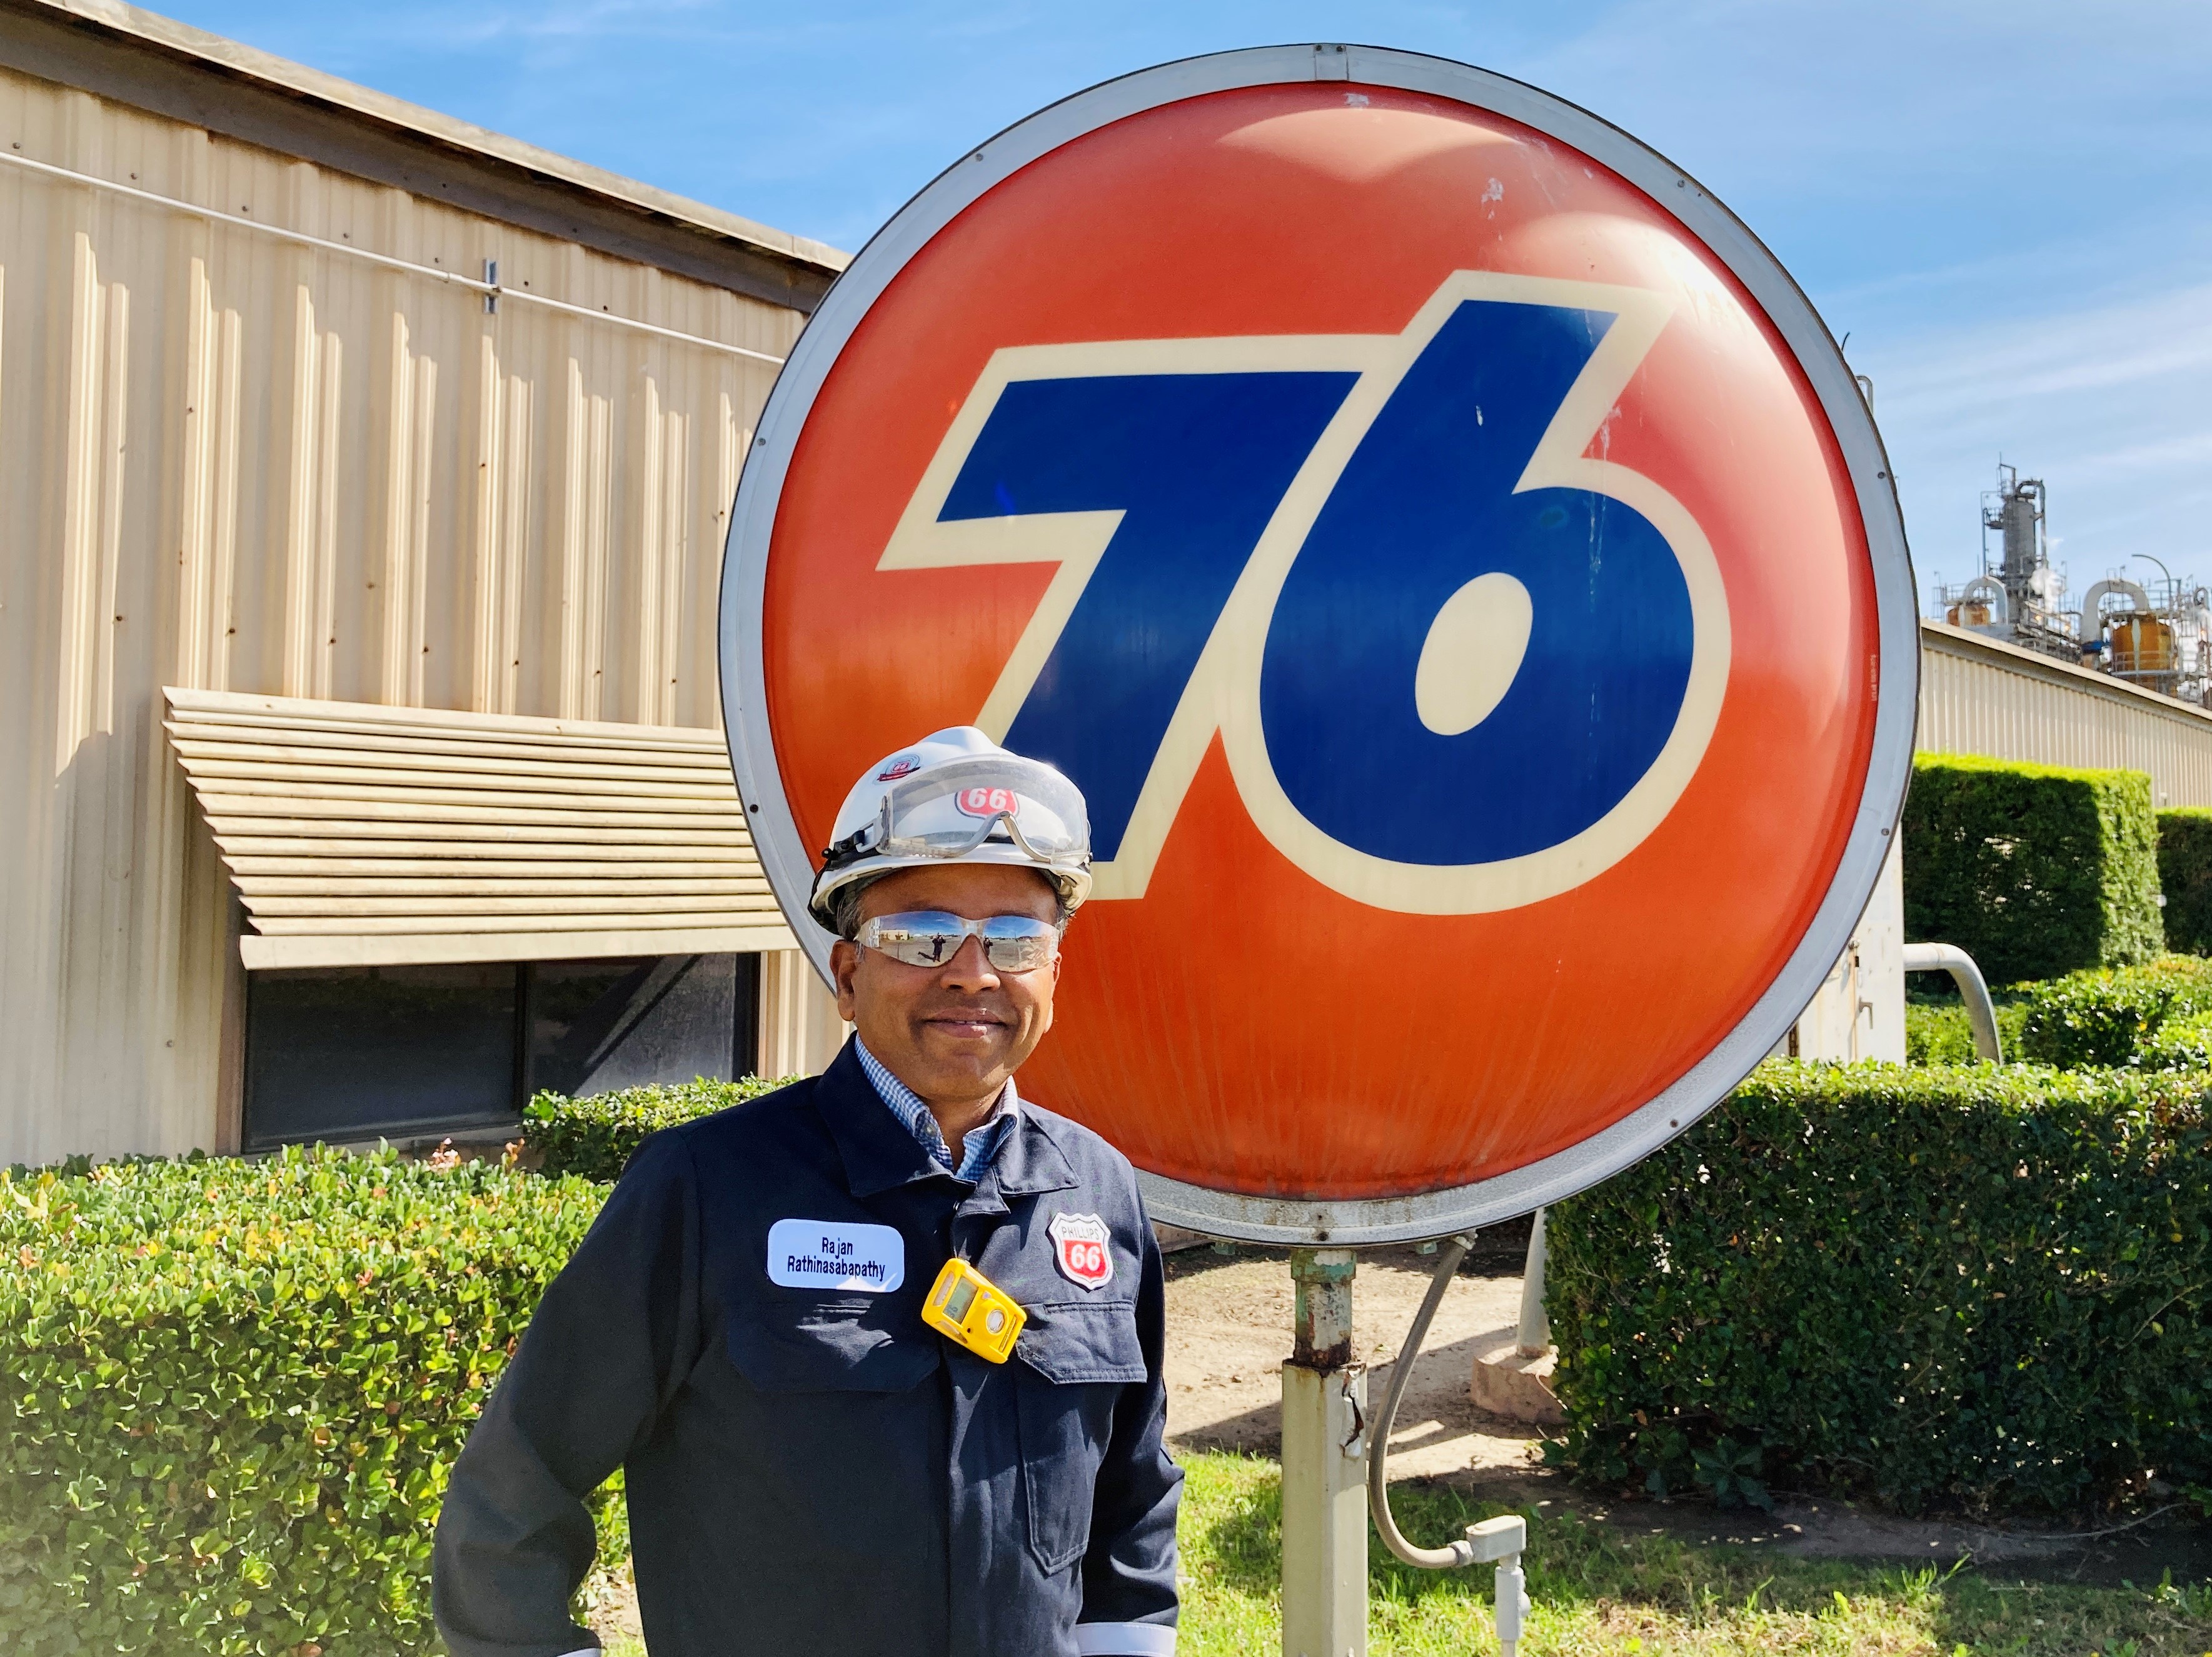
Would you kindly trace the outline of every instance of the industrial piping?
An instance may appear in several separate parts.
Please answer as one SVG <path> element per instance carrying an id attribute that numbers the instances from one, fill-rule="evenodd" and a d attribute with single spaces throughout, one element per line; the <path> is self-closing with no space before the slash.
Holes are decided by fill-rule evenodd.
<path id="1" fill-rule="evenodd" d="M 1388 1439 L 1421 1344 L 1445 1291 L 1475 1239 L 1471 1232 L 1456 1235 L 1443 1243 L 1437 1269 L 1398 1356 L 1379 1417 L 1370 1429 L 1368 1479 L 1369 1505 L 1378 1533 L 1392 1553 L 1406 1563 L 1422 1569 L 1450 1569 L 1492 1561 L 1497 1562 L 1493 1613 L 1502 1657 L 1514 1657 L 1529 1605 L 1520 1562 L 1526 1545 L 1526 1520 L 1519 1515 L 1500 1516 L 1467 1527 L 1462 1539 L 1438 1550 L 1413 1545 L 1397 1527 L 1387 1496 Z"/>
<path id="2" fill-rule="evenodd" d="M 1966 1005 L 1978 1056 L 1991 1063 L 2003 1062 L 1992 999 L 1979 968 L 1968 953 L 1956 946 L 1940 944 L 1914 944 L 1903 946 L 1903 968 L 1905 972 L 1946 971 L 1953 977 Z"/>

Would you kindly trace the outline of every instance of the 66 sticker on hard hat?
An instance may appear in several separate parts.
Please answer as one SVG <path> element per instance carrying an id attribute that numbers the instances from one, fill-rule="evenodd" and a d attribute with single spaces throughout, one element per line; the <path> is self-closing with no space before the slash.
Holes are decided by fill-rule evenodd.
<path id="1" fill-rule="evenodd" d="M 955 806 L 962 814 L 979 818 L 1018 816 L 1018 796 L 1006 788 L 977 786 L 959 791 L 954 797 Z"/>
<path id="2" fill-rule="evenodd" d="M 1097 887 L 1067 937 L 1056 1028 L 1023 1074 L 1024 1091 L 1098 1128 L 1147 1171 L 1154 1211 L 1237 1235 L 1346 1241 L 1432 1234 L 1549 1201 L 1626 1164 L 1707 1108 L 1781 1035 L 1847 943 L 1886 853 L 1911 750 L 1917 643 L 1911 579 L 1885 459 L 1859 391 L 1803 297 L 1745 228 L 1664 160 L 1579 109 L 1466 66 L 1383 51 L 1273 48 L 1175 64 L 1094 89 L 1014 127 L 938 179 L 872 241 L 825 300 L 775 388 L 741 486 L 725 586 L 725 684 L 734 757 L 763 859 L 787 913 L 798 914 L 837 804 L 861 769 L 925 731 L 964 723 L 1067 773 L 1089 800 Z"/>

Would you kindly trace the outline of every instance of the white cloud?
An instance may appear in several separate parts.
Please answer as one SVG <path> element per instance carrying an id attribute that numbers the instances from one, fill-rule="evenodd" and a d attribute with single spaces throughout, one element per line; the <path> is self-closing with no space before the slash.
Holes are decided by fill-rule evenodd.
<path id="1" fill-rule="evenodd" d="M 1954 580 L 1968 572 L 1979 542 L 1978 495 L 1991 485 L 1999 456 L 2047 482 L 2051 527 L 2078 585 L 2146 552 L 2175 567 L 2212 575 L 2212 524 L 2204 513 L 2212 483 L 2212 283 L 2191 280 L 2132 299 L 1924 332 L 1854 356 L 1875 380 L 1877 411 L 1899 478 L 1919 561 Z"/>

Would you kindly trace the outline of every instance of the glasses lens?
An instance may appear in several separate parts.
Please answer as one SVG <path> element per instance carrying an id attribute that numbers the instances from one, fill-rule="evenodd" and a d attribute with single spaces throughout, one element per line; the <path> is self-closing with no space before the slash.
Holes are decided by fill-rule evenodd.
<path id="1" fill-rule="evenodd" d="M 902 963 L 921 967 L 939 966 L 953 959 L 967 935 L 967 925 L 961 918 L 941 912 L 915 912 L 875 918 L 865 924 L 860 941 Z"/>
<path id="2" fill-rule="evenodd" d="M 1024 972 L 1039 969 L 1050 961 L 1058 940 L 1057 928 L 1028 917 L 998 915 L 981 923 L 980 932 L 990 965 L 1000 971 Z"/>

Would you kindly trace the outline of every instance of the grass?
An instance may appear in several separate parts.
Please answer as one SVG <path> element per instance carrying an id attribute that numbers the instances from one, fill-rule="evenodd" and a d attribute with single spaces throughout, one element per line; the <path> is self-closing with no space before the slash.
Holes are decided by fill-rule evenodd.
<path id="1" fill-rule="evenodd" d="M 1776 1557 L 1728 1547 L 1697 1547 L 1670 1537 L 1624 1534 L 1607 1526 L 1532 1514 L 1527 1588 L 1534 1605 L 1521 1647 L 1522 1657 L 1763 1657 L 1763 1654 L 1901 1654 L 1946 1657 L 2212 1657 L 2212 1586 L 2110 1588 L 1986 1580 L 1975 1572 Z M 1273 1461 L 1231 1454 L 1181 1455 L 1188 1477 L 1179 1530 L 1184 1587 L 1178 1657 L 1249 1657 L 1279 1651 L 1279 1471 Z M 1373 1657 L 1440 1657 L 1494 1653 L 1488 1567 L 1457 1573 L 1418 1572 L 1396 1563 L 1370 1533 L 1370 1652 Z M 1394 1488 L 1394 1507 L 1407 1534 L 1434 1545 L 1503 1508 L 1474 1504 L 1449 1488 L 1410 1484 Z M 607 1657 L 646 1657 L 636 1642 L 613 1642 Z"/>
<path id="2" fill-rule="evenodd" d="M 2212 1652 L 2212 1589 L 2115 1589 L 1986 1582 L 1973 1573 L 1777 1558 L 1727 1547 L 1696 1547 L 1667 1536 L 1626 1535 L 1604 1526 L 1531 1514 L 1531 1548 L 1524 1561 L 1533 1610 L 1522 1646 L 1528 1657 L 1630 1653 L 1704 1657 L 1777 1652 L 1905 1654 L 2162 1657 Z M 1190 1457 L 1181 1533 L 1185 1581 L 1182 1657 L 1212 1657 L 1279 1649 L 1279 1471 L 1267 1460 L 1210 1454 Z M 1457 1573 L 1419 1572 L 1396 1563 L 1370 1535 L 1370 1651 L 1378 1657 L 1493 1652 L 1487 1568 Z M 1394 1507 L 1408 1533 L 1435 1545 L 1500 1508 L 1477 1506 L 1448 1488 L 1410 1484 L 1394 1489 Z"/>

